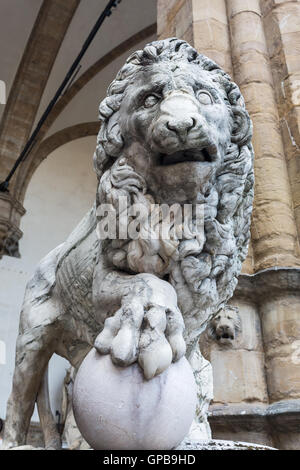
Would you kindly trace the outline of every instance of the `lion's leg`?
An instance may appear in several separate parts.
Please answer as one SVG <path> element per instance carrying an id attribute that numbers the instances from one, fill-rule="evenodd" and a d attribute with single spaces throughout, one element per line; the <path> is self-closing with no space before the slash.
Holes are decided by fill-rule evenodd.
<path id="1" fill-rule="evenodd" d="M 195 380 L 197 387 L 197 392 L 198 398 L 196 411 L 196 415 L 189 432 L 188 439 L 196 441 L 211 439 L 211 430 L 207 418 L 209 405 L 213 397 L 213 380 L 211 364 L 201 354 L 198 341 L 187 357 L 193 370 Z"/>
<path id="2" fill-rule="evenodd" d="M 17 340 L 15 369 L 14 373 L 12 391 L 8 401 L 3 444 L 3 448 L 9 448 L 19 446 L 25 444 L 28 430 L 38 391 L 46 368 L 53 351 L 51 347 L 51 337 L 53 337 L 52 326 L 48 325 L 30 329 L 25 332 L 20 334 Z"/>
<path id="3" fill-rule="evenodd" d="M 61 449 L 61 438 L 59 433 L 57 427 L 54 417 L 51 410 L 49 393 L 48 374 L 48 366 L 47 366 L 39 389 L 37 399 L 37 404 L 39 416 L 44 437 L 45 449 L 54 449 L 56 450 Z"/>

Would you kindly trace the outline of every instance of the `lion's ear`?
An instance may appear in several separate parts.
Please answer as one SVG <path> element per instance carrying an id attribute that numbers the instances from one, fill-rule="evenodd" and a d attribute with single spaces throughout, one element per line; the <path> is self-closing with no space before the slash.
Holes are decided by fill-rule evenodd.
<path id="1" fill-rule="evenodd" d="M 232 106 L 232 110 L 234 118 L 234 122 L 231 140 L 235 143 L 240 146 L 244 145 L 251 139 L 252 135 L 252 123 L 248 113 L 245 109 L 240 106 Z"/>

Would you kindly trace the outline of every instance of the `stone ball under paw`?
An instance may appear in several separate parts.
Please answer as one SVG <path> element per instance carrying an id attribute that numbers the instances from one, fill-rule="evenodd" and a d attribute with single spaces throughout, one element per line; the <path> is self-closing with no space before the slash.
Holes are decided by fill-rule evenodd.
<path id="1" fill-rule="evenodd" d="M 99 450 L 133 450 L 137 449 L 152 450 L 168 450 L 176 447 L 187 435 L 195 414 L 197 397 L 196 386 L 192 370 L 186 358 L 181 358 L 178 362 L 174 363 L 164 372 L 148 381 L 144 378 L 142 370 L 137 363 L 127 367 L 119 367 L 113 364 L 109 355 L 101 355 L 93 348 L 87 355 L 78 371 L 74 385 L 73 398 L 73 407 L 75 419 L 79 429 L 83 436 L 92 448 Z"/>

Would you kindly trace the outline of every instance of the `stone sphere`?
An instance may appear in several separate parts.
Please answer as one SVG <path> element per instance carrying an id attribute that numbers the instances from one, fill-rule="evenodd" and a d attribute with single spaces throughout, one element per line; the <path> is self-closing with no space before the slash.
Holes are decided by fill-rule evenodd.
<path id="1" fill-rule="evenodd" d="M 75 419 L 78 427 L 83 436 L 93 449 L 102 450 L 134 450 L 138 449 L 151 450 L 168 450 L 176 447 L 187 435 L 195 414 L 197 397 L 193 372 L 185 357 L 173 364 L 164 372 L 148 381 L 144 379 L 142 370 L 137 363 L 127 367 L 118 367 L 113 364 L 109 355 L 101 355 L 93 348 L 81 364 L 75 380 L 73 394 L 73 407 Z"/>

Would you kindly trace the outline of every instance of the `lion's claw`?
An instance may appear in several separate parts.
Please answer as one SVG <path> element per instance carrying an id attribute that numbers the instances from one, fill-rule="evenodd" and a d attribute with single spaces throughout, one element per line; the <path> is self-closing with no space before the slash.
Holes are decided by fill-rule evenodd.
<path id="1" fill-rule="evenodd" d="M 101 354 L 111 354 L 112 361 L 117 365 L 126 366 L 138 361 L 144 372 L 145 378 L 149 379 L 162 372 L 169 367 L 172 361 L 177 361 L 184 355 L 186 349 L 184 340 L 182 335 L 184 327 L 182 316 L 178 309 L 172 310 L 159 305 L 152 304 L 142 305 L 138 302 L 134 302 L 129 305 L 122 306 L 115 314 L 114 316 L 106 319 L 103 330 L 96 339 L 94 346 Z"/>
<path id="2" fill-rule="evenodd" d="M 134 329 L 129 325 L 124 324 L 120 329 L 117 335 L 112 342 L 111 353 L 114 364 L 115 363 L 118 365 L 125 366 L 134 363 L 137 359 L 137 342 L 136 333 Z"/>

